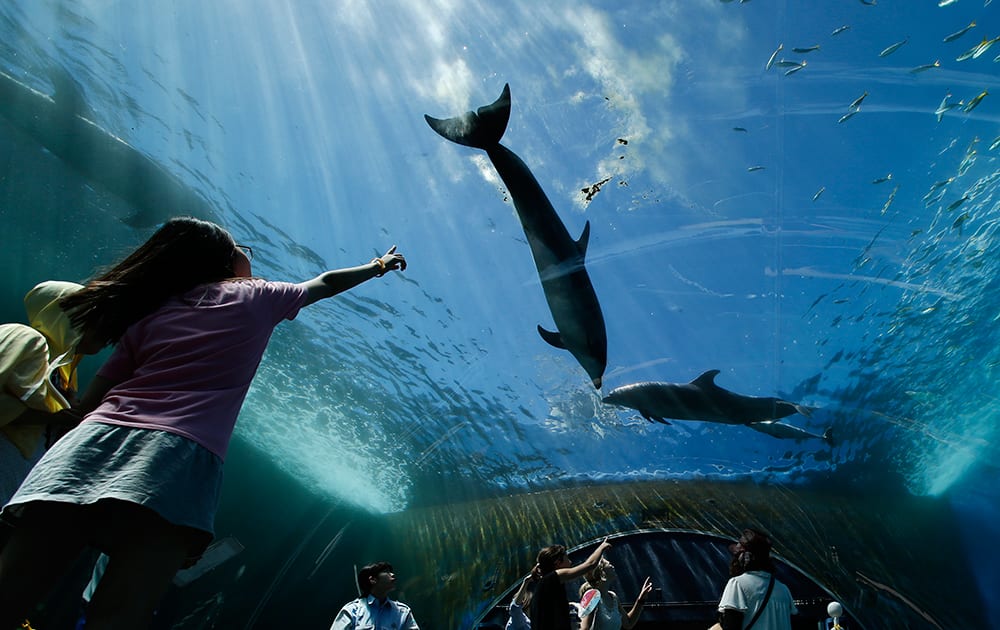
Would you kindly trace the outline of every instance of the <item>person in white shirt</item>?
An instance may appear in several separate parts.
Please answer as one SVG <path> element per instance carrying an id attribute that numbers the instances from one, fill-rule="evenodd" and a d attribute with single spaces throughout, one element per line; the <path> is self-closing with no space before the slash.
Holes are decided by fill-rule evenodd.
<path id="1" fill-rule="evenodd" d="M 719 604 L 720 621 L 711 630 L 791 630 L 791 616 L 798 613 L 788 587 L 774 578 L 774 566 L 770 557 L 771 541 L 764 533 L 752 529 L 745 529 L 737 543 L 730 546 L 730 550 L 733 555 L 730 566 L 731 579 L 727 582 Z"/>
<path id="2" fill-rule="evenodd" d="M 388 598 L 388 594 L 396 588 L 396 577 L 392 565 L 387 562 L 378 562 L 364 567 L 359 571 L 357 579 L 362 596 L 348 603 L 339 611 L 332 624 L 331 630 L 420 630 L 408 605 Z"/>

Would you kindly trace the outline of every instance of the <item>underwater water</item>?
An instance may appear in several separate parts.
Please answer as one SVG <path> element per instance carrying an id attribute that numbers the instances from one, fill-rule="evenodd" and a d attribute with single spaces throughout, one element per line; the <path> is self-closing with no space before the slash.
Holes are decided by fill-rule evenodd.
<path id="1" fill-rule="evenodd" d="M 3 321 L 23 321 L 22 295 L 41 279 L 83 280 L 136 246 L 169 216 L 190 213 L 217 221 L 254 250 L 254 272 L 267 279 L 301 281 L 328 269 L 362 264 L 396 244 L 410 268 L 312 307 L 276 331 L 241 414 L 228 462 L 216 533 L 237 538 L 245 549 L 203 579 L 169 593 L 159 623 L 180 628 L 323 627 L 354 594 L 352 567 L 387 558 L 401 572 L 399 598 L 411 605 L 422 628 L 468 628 L 531 568 L 537 548 L 556 541 L 575 546 L 649 523 L 731 537 L 748 524 L 769 530 L 786 560 L 805 568 L 861 618 L 874 605 L 858 572 L 893 590 L 873 589 L 939 628 L 997 618 L 998 553 L 988 544 L 1000 528 L 996 482 L 1000 211 L 1000 7 L 988 0 L 570 2 L 216 1 L 8 0 L 0 5 L 0 200 Z M 535 327 L 556 328 L 512 194 L 485 151 L 444 140 L 423 117 L 452 118 L 496 101 L 510 85 L 511 115 L 501 143 L 527 164 L 574 242 L 586 231 L 586 269 L 603 314 L 608 356 L 600 391 L 575 355 L 544 342 Z M 639 410 L 603 402 L 613 389 L 642 381 L 686 383 L 711 369 L 719 386 L 746 396 L 776 397 L 808 408 L 780 420 L 801 431 L 782 437 L 738 424 L 689 420 L 647 421 Z M 71 132 L 84 119 L 95 139 L 118 137 L 181 191 L 138 201 L 108 183 L 135 155 L 87 153 L 94 140 Z M 966 600 L 933 599 L 943 578 Z M 765 493 L 735 507 L 729 487 Z M 842 568 L 823 574 L 834 538 Z M 955 554 L 931 561 L 908 543 Z M 560 494 L 572 492 L 574 508 L 561 511 Z M 88 359 L 81 370 L 92 375 L 100 359 Z M 877 576 L 863 564 L 877 556 Z"/>

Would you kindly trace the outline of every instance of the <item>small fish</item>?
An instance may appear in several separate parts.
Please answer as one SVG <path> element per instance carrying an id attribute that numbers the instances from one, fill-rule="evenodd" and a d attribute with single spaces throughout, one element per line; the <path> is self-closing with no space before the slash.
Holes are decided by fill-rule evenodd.
<path id="1" fill-rule="evenodd" d="M 946 209 L 947 213 L 953 211 L 962 205 L 966 201 L 970 198 L 967 194 L 959 199 L 951 203 Z"/>
<path id="2" fill-rule="evenodd" d="M 908 37 L 904 39 L 889 46 L 883 50 L 879 53 L 879 57 L 885 57 L 891 54 L 897 50 L 908 42 Z"/>
<path id="3" fill-rule="evenodd" d="M 954 221 L 952 225 L 952 229 L 960 228 L 964 222 L 970 218 L 970 215 L 966 212 L 961 215 Z"/>
<path id="4" fill-rule="evenodd" d="M 747 170 L 749 172 L 753 172 L 763 170 L 765 169 L 765 167 L 761 165 L 756 165 L 754 166 L 748 167 Z"/>
<path id="5" fill-rule="evenodd" d="M 819 44 L 808 47 L 796 47 L 792 49 L 794 53 L 805 54 L 821 49 Z"/>
<path id="6" fill-rule="evenodd" d="M 862 4 L 869 6 L 875 6 L 876 4 L 876 0 L 860 0 Z"/>
<path id="7" fill-rule="evenodd" d="M 892 204 L 896 196 L 900 186 L 897 184 L 892 191 L 889 196 L 887 200 L 883 206 L 881 210 L 881 215 L 885 215 L 888 210 Z"/>
<path id="8" fill-rule="evenodd" d="M 792 67 L 800 67 L 807 63 L 803 61 L 801 62 L 793 60 L 789 60 L 781 59 L 774 63 L 779 67 L 783 67 L 787 68 Z"/>
<path id="9" fill-rule="evenodd" d="M 937 117 L 937 122 L 941 121 L 945 113 L 951 110 L 964 105 L 964 101 L 960 101 L 953 103 L 948 103 L 947 100 L 953 95 L 948 92 L 934 113 Z"/>
<path id="10" fill-rule="evenodd" d="M 825 192 L 825 186 L 823 186 L 816 192 L 812 198 L 813 202 L 817 201 L 820 196 Z"/>
<path id="11" fill-rule="evenodd" d="M 948 6 L 948 5 L 956 3 L 959 0 L 939 0 L 938 5 L 940 7 Z"/>
<path id="12" fill-rule="evenodd" d="M 972 57 L 974 59 L 979 58 L 983 54 L 995 43 L 1000 40 L 1000 36 L 999 36 L 990 40 L 984 40 L 973 54 Z"/>
<path id="13" fill-rule="evenodd" d="M 766 71 L 770 70 L 774 63 L 777 56 L 783 48 L 783 44 L 779 44 L 778 46 L 769 58 L 766 64 L 765 69 Z"/>
<path id="14" fill-rule="evenodd" d="M 845 122 L 857 114 L 861 110 L 854 109 L 841 117 L 838 121 L 838 124 Z"/>
<path id="15" fill-rule="evenodd" d="M 984 89 L 981 93 L 972 99 L 962 110 L 967 113 L 972 111 L 988 94 L 988 91 Z"/>
<path id="16" fill-rule="evenodd" d="M 783 74 L 786 76 L 793 74 L 803 69 L 807 64 L 803 61 L 799 66 L 790 68 Z"/>
<path id="17" fill-rule="evenodd" d="M 960 164 L 957 171 L 957 176 L 961 177 L 969 170 L 976 160 L 976 151 L 972 151 L 968 153 Z"/>
<path id="18" fill-rule="evenodd" d="M 851 26 L 849 25 L 844 25 L 837 28 L 833 31 L 831 32 L 831 36 L 835 36 L 844 32 L 848 30 L 850 30 Z"/>
<path id="19" fill-rule="evenodd" d="M 733 131 L 747 133 L 748 131 L 746 128 L 742 127 L 732 127 Z"/>
<path id="20" fill-rule="evenodd" d="M 886 175 L 886 176 L 874 179 L 872 182 L 874 184 L 880 184 L 892 180 L 893 175 L 890 173 Z"/>
<path id="21" fill-rule="evenodd" d="M 947 36 L 943 40 L 943 42 L 951 42 L 961 37 L 970 30 L 976 26 L 976 22 L 973 20 L 969 25 L 958 31 Z"/>
<path id="22" fill-rule="evenodd" d="M 855 99 L 849 106 L 849 110 L 857 110 L 860 106 L 864 100 L 870 93 L 866 90 L 862 95 Z"/>
<path id="23" fill-rule="evenodd" d="M 910 74 L 915 74 L 923 72 L 931 69 L 940 67 L 940 60 L 936 60 L 936 61 L 930 64 L 925 64 L 914 68 L 909 71 Z"/>
<path id="24" fill-rule="evenodd" d="M 957 57 L 956 56 L 956 61 L 963 61 L 971 58 L 985 46 L 987 46 L 989 41 L 985 36 L 982 41 L 966 51 Z"/>
<path id="25" fill-rule="evenodd" d="M 993 151 L 1000 147 L 1000 136 L 998 136 L 992 143 L 989 148 L 988 151 Z"/>
<path id="26" fill-rule="evenodd" d="M 926 200 L 941 188 L 949 184 L 954 180 L 954 176 L 945 180 L 941 180 L 932 184 L 927 194 L 923 199 Z"/>

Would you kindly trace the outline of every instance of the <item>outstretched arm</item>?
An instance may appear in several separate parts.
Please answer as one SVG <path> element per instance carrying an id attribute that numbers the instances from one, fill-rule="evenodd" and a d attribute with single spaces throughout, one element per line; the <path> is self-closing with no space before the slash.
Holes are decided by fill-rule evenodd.
<path id="1" fill-rule="evenodd" d="M 531 593 L 529 585 L 539 578 L 534 570 L 526 576 L 512 599 L 512 603 L 524 608 L 527 604 Z"/>
<path id="2" fill-rule="evenodd" d="M 321 299 L 328 298 L 348 290 L 375 277 L 383 276 L 388 270 L 406 270 L 406 261 L 402 254 L 397 253 L 395 244 L 383 256 L 373 259 L 370 263 L 360 266 L 328 271 L 311 280 L 300 284 L 306 288 L 308 295 L 305 305 L 311 304 Z"/>
<path id="3" fill-rule="evenodd" d="M 638 621 L 647 596 L 650 594 L 653 589 L 651 580 L 648 576 L 644 582 L 642 588 L 630 610 L 626 612 L 622 606 L 622 627 L 626 630 L 630 629 L 635 626 Z"/>
<path id="4" fill-rule="evenodd" d="M 601 558 L 606 551 L 611 548 L 611 544 L 605 539 L 585 561 L 578 565 L 566 568 L 557 569 L 556 572 L 561 582 L 567 582 L 582 576 L 597 566 Z"/>

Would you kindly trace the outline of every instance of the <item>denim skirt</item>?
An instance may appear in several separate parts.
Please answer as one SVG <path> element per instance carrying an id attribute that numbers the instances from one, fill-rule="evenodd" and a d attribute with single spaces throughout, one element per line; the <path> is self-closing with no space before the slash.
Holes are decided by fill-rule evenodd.
<path id="1" fill-rule="evenodd" d="M 50 502 L 90 505 L 105 499 L 114 499 L 138 504 L 154 511 L 170 523 L 203 531 L 210 541 L 214 531 L 214 520 L 222 485 L 222 459 L 189 438 L 161 430 L 133 428 L 85 420 L 56 442 L 34 467 L 0 514 L 3 519 L 16 523 L 20 508 L 33 502 Z"/>

